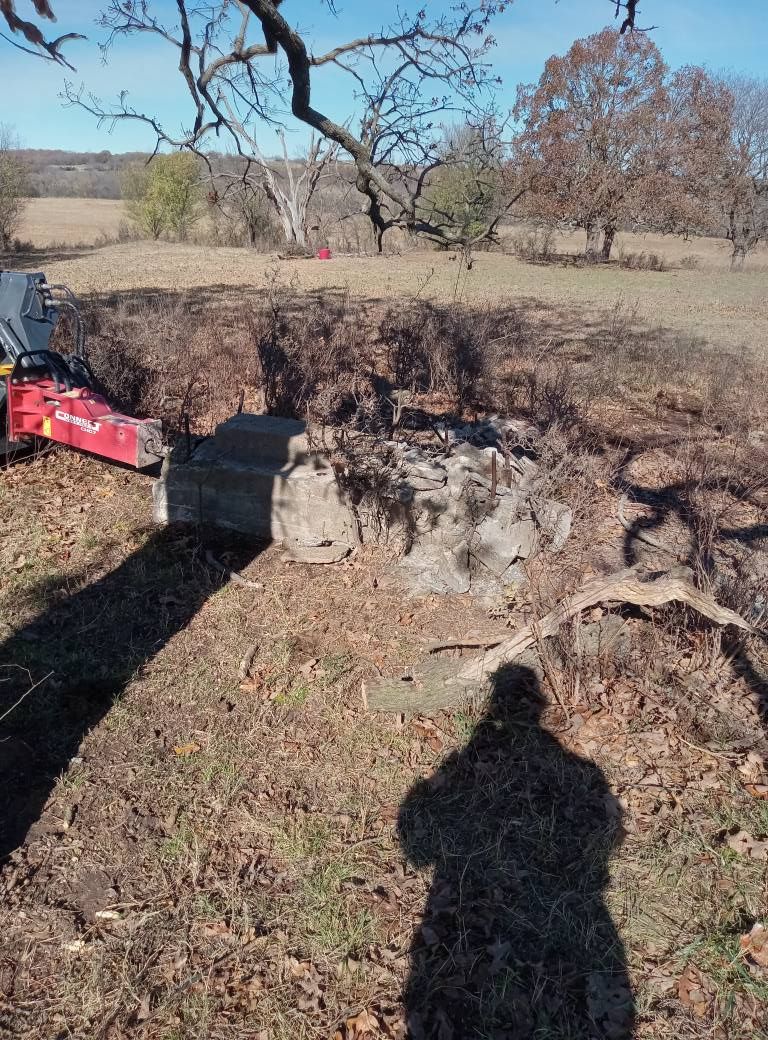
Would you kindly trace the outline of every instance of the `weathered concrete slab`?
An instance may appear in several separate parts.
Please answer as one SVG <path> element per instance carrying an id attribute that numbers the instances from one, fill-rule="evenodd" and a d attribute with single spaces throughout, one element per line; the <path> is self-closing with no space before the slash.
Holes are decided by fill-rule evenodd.
<path id="1" fill-rule="evenodd" d="M 462 541 L 452 548 L 442 548 L 438 545 L 421 545 L 405 556 L 401 563 L 401 570 L 408 574 L 408 585 L 412 594 L 421 595 L 433 592 L 441 595 L 450 594 L 462 594 L 470 591 L 471 577 L 469 566 L 469 547 L 466 541 Z"/>
<path id="2" fill-rule="evenodd" d="M 319 541 L 355 544 L 355 520 L 348 503 L 325 460 L 309 451 L 304 424 L 272 417 L 242 414 L 220 425 L 214 437 L 202 442 L 187 461 L 182 450 L 173 454 L 167 461 L 162 478 L 154 487 L 154 519 L 161 523 L 176 521 L 216 525 L 267 539 L 315 543 Z"/>
<path id="3" fill-rule="evenodd" d="M 306 423 L 296 420 L 271 416 L 242 413 L 231 418 L 217 426 L 214 437 L 217 449 L 231 460 L 251 464 L 256 463 L 279 467 L 287 465 L 306 464 L 312 461 L 323 468 L 327 468 L 326 459 L 311 451 Z"/>
<path id="4" fill-rule="evenodd" d="M 537 526 L 532 518 L 514 519 L 494 515 L 484 518 L 477 528 L 471 547 L 472 556 L 481 563 L 497 578 L 501 578 L 504 573 L 516 560 L 529 558 L 534 555 L 538 541 Z"/>
<path id="5" fill-rule="evenodd" d="M 218 525 L 258 537 L 283 542 L 289 559 L 320 564 L 340 561 L 358 542 L 395 544 L 405 555 L 401 565 L 411 591 L 461 594 L 476 588 L 486 590 L 495 583 L 498 590 L 517 580 L 515 562 L 531 558 L 543 549 L 558 551 L 568 538 L 572 517 L 566 505 L 534 497 L 527 487 L 538 466 L 526 453 L 518 457 L 483 442 L 507 436 L 501 420 L 486 424 L 474 443 L 457 443 L 451 450 L 396 443 L 387 446 L 383 501 L 358 495 L 354 508 L 326 456 L 313 448 L 313 439 L 302 421 L 243 413 L 218 426 L 214 436 L 199 443 L 188 459 L 182 446 L 165 463 L 163 476 L 154 489 L 154 517 L 159 523 L 177 521 Z M 383 457 L 372 452 L 373 462 Z"/>

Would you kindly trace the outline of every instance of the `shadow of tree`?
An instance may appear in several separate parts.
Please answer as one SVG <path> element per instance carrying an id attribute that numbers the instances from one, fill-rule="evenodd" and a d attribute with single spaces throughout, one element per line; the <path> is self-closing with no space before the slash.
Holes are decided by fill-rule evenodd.
<path id="1" fill-rule="evenodd" d="M 191 619 L 221 584 L 221 578 L 200 563 L 200 547 L 194 533 L 167 527 L 152 533 L 144 544 L 105 576 L 68 596 L 48 582 L 28 594 L 42 609 L 37 617 L 0 644 L 0 863 L 23 842 L 30 827 L 39 819 L 59 775 L 67 768 L 85 735 L 111 710 L 131 680 Z M 230 548 L 238 558 L 237 567 L 243 566 L 261 550 L 240 540 L 217 536 L 216 552 Z"/>
<path id="2" fill-rule="evenodd" d="M 23 248 L 12 252 L 0 253 L 0 268 L 11 270 L 25 269 L 30 270 L 38 270 L 52 263 L 78 260 L 92 255 L 99 246 L 67 246 L 54 245 L 41 247 Z"/>
<path id="3" fill-rule="evenodd" d="M 414 1040 L 560 1038 L 622 1040 L 632 1035 L 634 1011 L 623 946 L 603 900 L 610 855 L 621 837 L 621 811 L 598 766 L 565 750 L 540 723 L 543 701 L 534 672 L 522 667 L 506 667 L 496 674 L 489 707 L 464 749 L 450 756 L 431 778 L 415 784 L 402 804 L 399 819 L 400 840 L 407 858 L 416 868 L 434 867 L 434 875 L 420 931 L 412 944 L 410 974 L 404 994 L 409 1036 Z"/>

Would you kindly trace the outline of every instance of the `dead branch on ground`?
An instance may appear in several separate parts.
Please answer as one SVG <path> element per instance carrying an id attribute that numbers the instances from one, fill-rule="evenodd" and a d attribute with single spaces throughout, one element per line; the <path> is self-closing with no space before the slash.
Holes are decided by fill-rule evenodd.
<path id="1" fill-rule="evenodd" d="M 672 572 L 644 582 L 633 568 L 594 580 L 563 600 L 541 619 L 523 627 L 510 638 L 499 643 L 494 649 L 470 659 L 457 669 L 455 662 L 439 658 L 425 661 L 401 677 L 373 679 L 364 690 L 364 701 L 372 711 L 428 713 L 460 705 L 468 696 L 477 696 L 491 676 L 503 666 L 517 659 L 541 639 L 554 636 L 562 624 L 592 606 L 607 603 L 623 603 L 648 607 L 661 606 L 674 601 L 684 603 L 717 625 L 731 625 L 752 634 L 755 630 L 745 619 L 730 609 L 720 606 L 712 597 L 696 588 L 686 579 Z"/>

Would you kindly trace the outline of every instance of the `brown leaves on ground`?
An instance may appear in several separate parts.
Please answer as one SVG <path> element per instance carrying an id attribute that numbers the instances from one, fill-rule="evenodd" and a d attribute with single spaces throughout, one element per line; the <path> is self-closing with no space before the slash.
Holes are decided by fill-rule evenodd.
<path id="1" fill-rule="evenodd" d="M 702 1018 L 710 1013 L 714 997 L 714 984 L 708 979 L 693 965 L 689 963 L 678 982 L 678 997 L 683 1004 L 691 1010 L 696 1017 Z"/>
<path id="2" fill-rule="evenodd" d="M 191 742 L 184 744 L 174 746 L 173 751 L 177 757 L 186 757 L 195 754 L 201 750 L 201 745 L 195 742 Z"/>
<path id="3" fill-rule="evenodd" d="M 744 830 L 738 830 L 737 832 L 726 836 L 726 844 L 734 851 L 741 855 L 751 859 L 764 862 L 768 861 L 768 841 L 760 840 L 755 839 L 750 833 Z"/>
<path id="4" fill-rule="evenodd" d="M 378 1018 L 368 1010 L 366 1009 L 347 1019 L 342 1028 L 335 1033 L 334 1040 L 361 1040 L 361 1038 L 374 1036 L 379 1034 L 380 1024 Z"/>
<path id="5" fill-rule="evenodd" d="M 252 567 L 268 592 L 258 597 L 232 586 L 218 592 L 130 681 L 112 711 L 82 741 L 34 829 L 0 877 L 5 948 L 0 956 L 0 1029 L 34 1040 L 49 1027 L 98 1036 L 108 1014 L 116 1017 L 103 1035 L 203 1035 L 222 1040 L 236 1030 L 258 1039 L 301 1034 L 349 1040 L 407 1036 L 402 993 L 417 964 L 424 966 L 416 981 L 445 980 L 444 1000 L 460 1003 L 467 987 L 499 1001 L 499 1023 L 477 1015 L 457 1024 L 444 1012 L 426 1035 L 465 1039 L 476 1026 L 497 1040 L 512 1019 L 517 1036 L 530 1035 L 533 1012 L 559 1025 L 566 1001 L 588 1005 L 596 1037 L 620 1036 L 632 1007 L 627 979 L 567 951 L 580 935 L 592 936 L 597 954 L 624 943 L 638 1006 L 637 1036 L 647 1040 L 713 1035 L 732 995 L 742 1025 L 743 982 L 764 985 L 767 954 L 763 922 L 743 934 L 738 957 L 707 943 L 711 934 L 737 936 L 756 918 L 763 891 L 766 771 L 757 715 L 742 681 L 703 664 L 697 640 L 676 617 L 673 638 L 643 617 L 624 618 L 628 648 L 596 659 L 566 648 L 548 664 L 561 689 L 565 709 L 544 705 L 541 724 L 518 718 L 498 732 L 478 710 L 391 723 L 362 715 L 353 670 L 366 656 L 386 670 L 412 658 L 418 639 L 456 634 L 457 603 L 433 600 L 411 605 L 376 584 L 376 564 L 367 572 L 295 572 L 266 552 Z M 176 539 L 157 558 L 179 570 L 146 569 L 121 605 L 119 621 L 140 630 L 147 611 L 141 581 L 166 613 L 210 576 L 198 566 L 195 544 Z M 131 552 L 143 537 L 137 520 L 115 545 L 114 531 L 145 491 L 133 477 L 110 515 L 94 508 L 88 516 L 102 542 L 86 561 L 86 583 L 103 570 L 105 553 Z M 406 862 L 397 832 L 400 806 L 420 780 L 436 822 L 414 805 L 409 846 L 440 866 L 437 884 L 429 867 Z M 6 564 L 25 554 L 29 562 L 8 581 L 23 581 L 38 562 L 34 538 L 17 535 L 4 543 Z M 259 640 L 246 689 L 238 690 L 237 664 L 246 644 Z M 54 469 L 77 478 L 82 466 L 65 458 Z M 624 841 L 611 855 L 608 881 L 606 835 Z M 466 628 L 488 622 L 467 606 Z M 604 899 L 603 935 L 590 926 Z M 0 591 L 0 603 L 20 614 L 17 599 Z M 81 872 L 102 868 L 86 893 Z M 597 868 L 599 876 L 575 899 L 582 880 Z M 23 505 L 33 521 L 38 498 Z M 537 912 L 557 906 L 534 928 Z"/>
<path id="6" fill-rule="evenodd" d="M 762 923 L 756 921 L 749 933 L 742 935 L 740 939 L 740 951 L 749 971 L 754 975 L 768 978 L 768 928 Z"/>

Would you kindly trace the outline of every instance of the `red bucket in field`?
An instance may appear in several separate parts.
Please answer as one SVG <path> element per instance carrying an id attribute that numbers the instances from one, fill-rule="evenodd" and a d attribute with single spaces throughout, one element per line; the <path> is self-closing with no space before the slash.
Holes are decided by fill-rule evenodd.
<path id="1" fill-rule="evenodd" d="M 318 250 L 317 257 L 320 260 L 331 260 L 331 250 L 327 247 L 323 247 Z"/>

